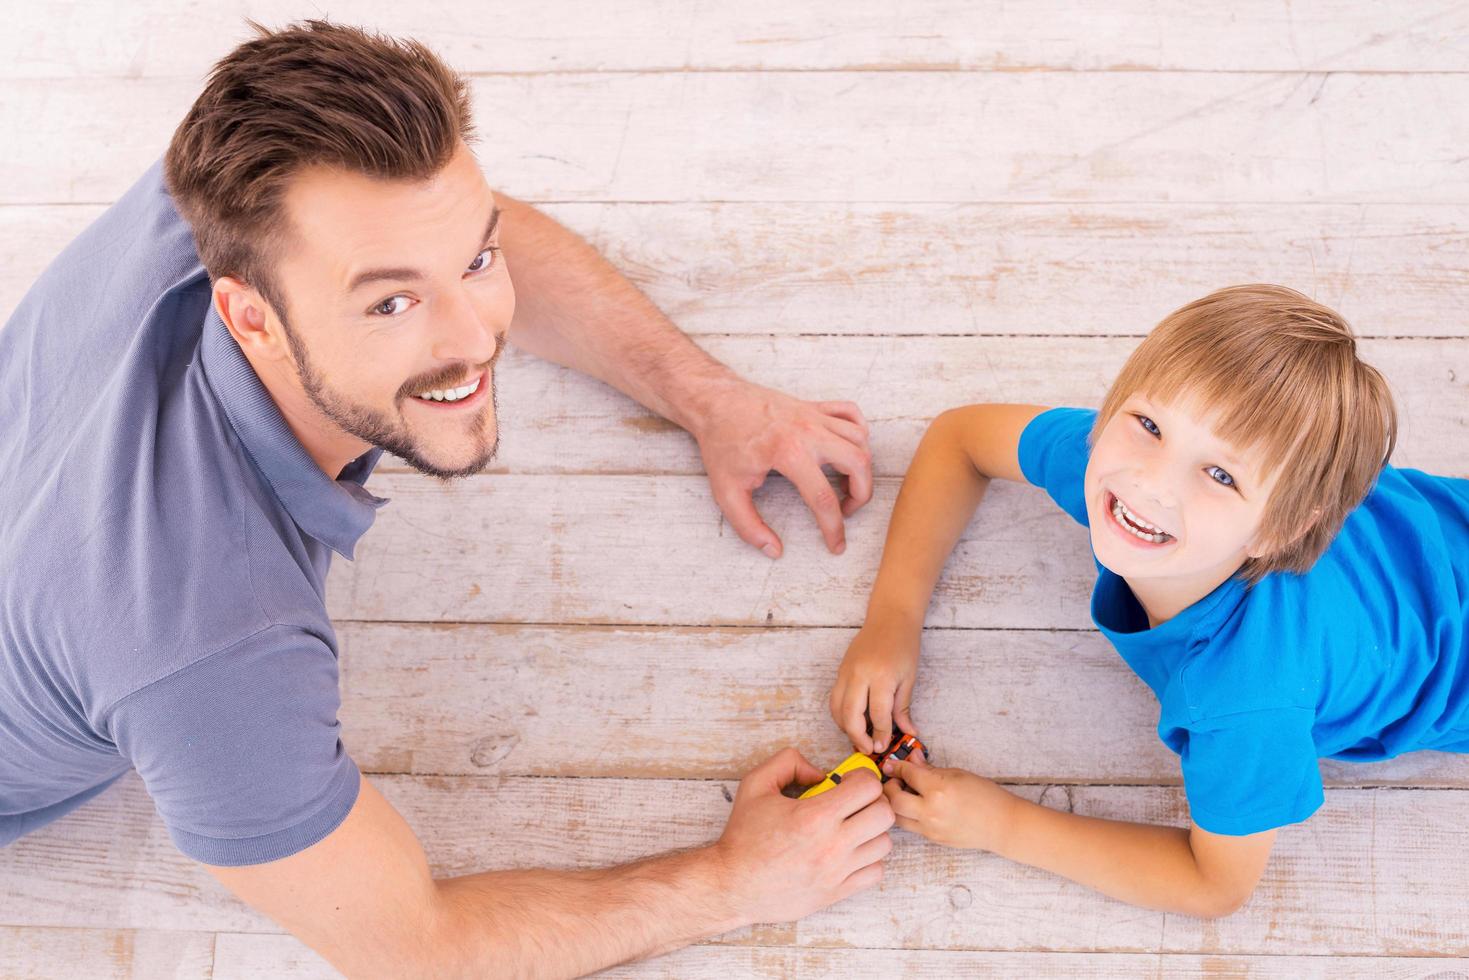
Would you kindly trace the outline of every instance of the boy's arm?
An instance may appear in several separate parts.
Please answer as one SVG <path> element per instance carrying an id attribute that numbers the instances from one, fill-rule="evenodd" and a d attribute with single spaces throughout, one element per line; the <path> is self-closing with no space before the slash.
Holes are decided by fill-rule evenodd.
<path id="1" fill-rule="evenodd" d="M 894 719 L 906 731 L 914 731 L 906 711 L 916 668 L 918 639 L 933 591 L 950 553 L 971 519 L 992 477 L 1022 482 L 1018 453 L 1020 436 L 1029 422 L 1046 409 L 1030 405 L 981 404 L 946 410 L 931 423 L 906 474 L 891 518 L 878 574 L 871 593 L 864 626 L 847 653 L 829 700 L 834 720 L 859 749 L 874 751 L 887 744 Z M 870 738 L 866 731 L 869 714 L 873 730 Z"/>
<path id="2" fill-rule="evenodd" d="M 751 496 L 773 469 L 790 479 L 812 512 L 830 551 L 840 554 L 845 548 L 844 521 L 871 498 L 872 480 L 867 424 L 856 404 L 848 402 L 807 402 L 746 381 L 702 350 L 590 245 L 542 212 L 503 193 L 496 196 L 505 216 L 500 235 L 517 296 L 509 339 L 531 353 L 598 378 L 687 430 L 697 440 L 715 500 L 739 537 L 774 559 L 782 553 L 782 541 L 758 514 Z M 821 467 L 829 466 L 847 477 L 846 499 L 839 497 Z"/>
<path id="3" fill-rule="evenodd" d="M 878 573 L 869 602 L 868 617 L 897 617 L 920 628 L 943 566 L 986 492 L 991 477 L 1023 482 L 1018 459 L 1019 439 L 1027 424 L 1046 408 L 1029 405 L 980 404 L 952 409 L 941 414 L 931 423 L 905 476 L 891 520 Z"/>
<path id="4" fill-rule="evenodd" d="M 1011 860 L 1048 870 L 1131 904 L 1200 917 L 1220 917 L 1235 911 L 1249 898 L 1265 867 L 1277 833 L 1274 829 L 1246 836 L 1217 835 L 1192 824 L 1190 829 L 1117 821 L 1058 811 L 1019 798 L 993 782 L 963 770 L 932 768 L 919 763 L 897 762 L 890 770 L 897 778 L 884 787 L 897 815 L 897 824 L 943 844 L 989 850 Z M 916 792 L 901 790 L 904 782 Z"/>

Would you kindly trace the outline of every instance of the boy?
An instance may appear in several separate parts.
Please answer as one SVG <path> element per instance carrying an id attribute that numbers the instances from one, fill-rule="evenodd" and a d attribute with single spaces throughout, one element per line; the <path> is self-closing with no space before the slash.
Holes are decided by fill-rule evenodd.
<path id="1" fill-rule="evenodd" d="M 1324 801 L 1317 757 L 1378 761 L 1415 748 L 1469 752 L 1469 659 L 1464 648 L 1469 585 L 1469 482 L 1386 466 L 1396 438 L 1396 413 L 1384 379 L 1356 356 L 1354 336 L 1340 316 L 1288 288 L 1257 285 L 1223 289 L 1170 314 L 1130 357 L 1098 411 L 978 404 L 945 412 L 927 432 L 901 487 L 865 623 L 846 654 L 831 695 L 832 715 L 860 749 L 885 740 L 892 725 L 915 732 L 909 713 L 925 609 L 944 563 L 992 477 L 1034 483 L 1089 531 L 1099 574 L 1091 605 L 1095 623 L 1160 700 L 1159 736 L 1179 757 L 1193 825 L 1187 830 L 1059 813 L 1024 801 L 979 775 L 908 761 L 893 765 L 887 791 L 900 825 L 944 844 L 985 849 L 1055 872 L 1134 904 L 1202 916 L 1225 915 L 1245 903 L 1263 871 L 1278 827 L 1305 820 Z"/>

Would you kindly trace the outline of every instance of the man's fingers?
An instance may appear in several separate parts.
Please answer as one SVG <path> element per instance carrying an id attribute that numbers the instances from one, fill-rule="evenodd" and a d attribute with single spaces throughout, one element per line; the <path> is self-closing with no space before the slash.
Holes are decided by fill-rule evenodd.
<path id="1" fill-rule="evenodd" d="M 839 554 L 845 549 L 844 525 L 838 495 L 819 466 L 808 457 L 802 456 L 792 462 L 787 469 L 780 470 L 796 487 L 802 498 L 815 517 L 829 551 Z"/>
<path id="2" fill-rule="evenodd" d="M 815 798 L 832 809 L 844 819 L 868 806 L 884 794 L 880 779 L 869 770 L 858 769 L 845 774 L 837 787 Z"/>
<path id="3" fill-rule="evenodd" d="M 840 503 L 843 516 L 849 516 L 871 500 L 873 487 L 870 452 L 843 440 L 836 440 L 829 445 L 828 460 L 833 467 L 847 476 L 847 497 Z"/>
<path id="4" fill-rule="evenodd" d="M 891 835 L 886 831 L 868 840 L 855 848 L 852 854 L 852 865 L 854 869 L 863 867 L 882 860 L 891 852 L 893 845 Z"/>
<path id="5" fill-rule="evenodd" d="M 833 433 L 848 442 L 865 450 L 870 450 L 867 434 L 863 428 L 848 420 L 837 416 L 829 415 L 824 420 L 827 428 Z"/>
<path id="6" fill-rule="evenodd" d="M 747 543 L 759 549 L 769 558 L 778 558 L 782 552 L 781 540 L 763 520 L 755 507 L 751 490 L 735 487 L 715 488 L 715 499 L 733 530 Z"/>
<path id="7" fill-rule="evenodd" d="M 787 747 L 751 770 L 746 779 L 753 789 L 763 792 L 778 792 L 793 783 L 808 785 L 820 782 L 825 776 L 824 772 L 816 767 L 793 747 Z"/>
<path id="8" fill-rule="evenodd" d="M 849 401 L 825 401 L 817 403 L 817 407 L 824 413 L 846 419 L 860 427 L 866 435 L 869 431 L 869 426 L 863 414 L 857 404 Z"/>
<path id="9" fill-rule="evenodd" d="M 884 865 L 879 861 L 868 865 L 855 871 L 844 880 L 839 890 L 838 901 L 858 892 L 878 884 L 882 881 Z"/>
<path id="10" fill-rule="evenodd" d="M 846 819 L 844 826 L 851 840 L 859 842 L 870 840 L 887 831 L 893 824 L 894 812 L 889 802 L 880 794 L 877 799 L 861 810 Z"/>

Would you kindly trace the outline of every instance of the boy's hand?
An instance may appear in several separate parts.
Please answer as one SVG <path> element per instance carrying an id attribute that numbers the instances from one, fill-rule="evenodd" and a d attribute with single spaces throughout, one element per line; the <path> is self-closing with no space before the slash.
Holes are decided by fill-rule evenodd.
<path id="1" fill-rule="evenodd" d="M 830 697 L 830 709 L 833 718 L 858 751 L 875 753 L 884 750 L 891 740 L 894 721 L 904 733 L 918 734 L 909 714 L 919 655 L 921 628 L 870 619 L 853 639 L 840 667 Z M 873 734 L 866 734 L 869 717 Z"/>
<path id="2" fill-rule="evenodd" d="M 1001 852 L 1017 814 L 1018 798 L 990 780 L 961 769 L 932 767 L 922 761 L 916 753 L 907 760 L 889 760 L 883 771 L 892 778 L 884 786 L 884 791 L 895 812 L 897 827 L 918 833 L 935 842 L 949 846 Z"/>

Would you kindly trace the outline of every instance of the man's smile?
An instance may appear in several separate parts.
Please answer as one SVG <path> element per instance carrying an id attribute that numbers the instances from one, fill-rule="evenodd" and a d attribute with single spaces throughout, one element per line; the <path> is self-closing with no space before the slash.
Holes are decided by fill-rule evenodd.
<path id="1" fill-rule="evenodd" d="M 472 407 L 483 402 L 489 389 L 487 369 L 460 386 L 434 389 L 410 396 L 410 400 L 439 410 L 454 410 Z"/>

